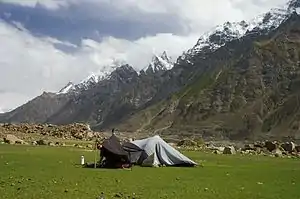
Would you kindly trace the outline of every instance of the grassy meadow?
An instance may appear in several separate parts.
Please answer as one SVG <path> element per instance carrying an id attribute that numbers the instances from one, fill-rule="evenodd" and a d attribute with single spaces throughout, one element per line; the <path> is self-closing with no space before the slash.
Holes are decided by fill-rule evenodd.
<path id="1" fill-rule="evenodd" d="M 232 156 L 209 154 L 198 152 L 184 152 L 187 156 L 196 161 L 203 163 L 204 167 L 188 168 L 144 168 L 136 166 L 131 170 L 118 170 L 92 169 L 82 168 L 79 164 L 81 155 L 85 155 L 85 161 L 94 162 L 94 152 L 68 147 L 15 146 L 1 144 L 0 149 L 0 199 L 7 199 L 88 199 L 97 199 L 103 191 L 105 198 L 140 198 L 149 199 L 168 198 L 172 199 L 177 198 L 194 199 L 198 198 L 213 199 L 238 199 L 242 198 L 253 199 L 279 199 L 283 198 L 294 199 L 300 198 L 300 159 L 275 158 L 260 156 L 244 156 L 236 155 Z"/>

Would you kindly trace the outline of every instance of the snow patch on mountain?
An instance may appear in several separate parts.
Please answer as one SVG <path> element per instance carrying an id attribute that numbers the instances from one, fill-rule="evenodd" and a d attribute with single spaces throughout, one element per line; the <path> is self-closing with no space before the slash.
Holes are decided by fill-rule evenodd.
<path id="1" fill-rule="evenodd" d="M 75 86 L 72 82 L 69 82 L 66 86 L 61 89 L 57 94 L 65 94 L 71 91 Z"/>
<path id="2" fill-rule="evenodd" d="M 107 79 L 111 78 L 110 77 L 111 72 L 113 71 L 120 66 L 125 64 L 125 62 L 121 60 L 115 60 L 111 63 L 113 64 L 103 66 L 97 71 L 93 73 L 92 73 L 82 80 L 79 83 L 75 84 L 72 82 L 70 82 L 58 92 L 55 94 L 66 94 L 72 92 L 80 92 L 88 89 L 95 85 L 101 81 Z"/>
<path id="3" fill-rule="evenodd" d="M 280 24 L 284 22 L 293 12 L 299 10 L 300 6 L 300 0 L 292 0 L 288 2 L 288 3 L 272 9 L 268 12 L 260 15 L 247 22 L 246 21 L 234 22 L 227 22 L 222 25 L 218 25 L 202 35 L 199 39 L 194 47 L 190 49 L 181 56 L 177 61 L 183 60 L 188 63 L 191 63 L 190 58 L 202 52 L 212 52 L 218 49 L 226 44 L 226 43 L 236 39 L 238 39 L 246 35 L 254 32 L 258 32 L 262 34 L 268 33 L 271 30 L 278 28 Z"/>
<path id="4" fill-rule="evenodd" d="M 141 70 L 147 73 L 154 73 L 160 71 L 164 71 L 172 69 L 174 65 L 174 63 L 171 58 L 167 54 L 165 50 L 161 55 L 153 55 L 152 59 L 150 63 L 147 67 L 146 67 Z"/>

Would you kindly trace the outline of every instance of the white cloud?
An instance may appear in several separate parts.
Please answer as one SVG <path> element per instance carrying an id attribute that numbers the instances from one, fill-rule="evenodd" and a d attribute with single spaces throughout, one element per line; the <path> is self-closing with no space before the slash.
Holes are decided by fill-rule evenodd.
<path id="1" fill-rule="evenodd" d="M 265 12 L 272 7 L 283 4 L 288 2 L 288 0 L 216 0 L 212 1 L 202 0 L 159 0 L 85 0 L 84 3 L 80 0 L 0 0 L 0 1 L 14 3 L 18 3 L 22 5 L 35 6 L 37 2 L 46 7 L 56 9 L 62 6 L 67 6 L 71 4 L 79 4 L 83 5 L 89 3 L 93 4 L 100 7 L 105 3 L 111 6 L 119 9 L 120 13 L 115 14 L 126 16 L 130 16 L 133 14 L 133 10 L 138 10 L 142 12 L 153 13 L 153 14 L 162 13 L 177 16 L 181 19 L 186 21 L 188 26 L 187 31 L 193 31 L 202 32 L 204 27 L 206 28 L 217 25 L 226 21 L 239 21 L 243 19 L 249 19 L 258 14 Z M 137 16 L 136 20 L 138 20 Z"/>
<path id="2" fill-rule="evenodd" d="M 38 4 L 45 6 L 47 8 L 52 9 L 56 9 L 62 6 L 69 5 L 67 4 L 71 1 L 67 0 L 0 0 L 0 2 L 10 3 L 17 4 L 24 6 L 28 6 L 33 7 L 37 5 Z"/>
<path id="3" fill-rule="evenodd" d="M 74 54 L 67 54 L 55 48 L 53 43 L 63 43 L 72 47 L 72 44 L 65 43 L 52 38 L 39 38 L 35 37 L 25 30 L 21 31 L 0 21 L 0 40 L 2 48 L 0 48 L 0 106 L 4 109 L 11 109 L 22 104 L 45 91 L 57 91 L 69 81 L 79 81 L 91 72 L 96 71 L 103 65 L 108 64 L 115 58 L 125 59 L 130 64 L 139 69 L 145 67 L 151 57 L 153 51 L 159 53 L 165 50 L 172 56 L 176 57 L 182 53 L 182 51 L 192 47 L 196 42 L 201 33 L 213 26 L 227 21 L 247 19 L 267 10 L 274 5 L 286 2 L 285 0 L 252 0 L 247 1 L 237 0 L 216 0 L 212 1 L 200 0 L 159 0 L 85 0 L 85 2 L 95 3 L 95 6 L 105 2 L 119 9 L 123 16 L 131 16 L 131 10 L 136 9 L 142 12 L 153 13 L 165 13 L 177 15 L 186 22 L 187 20 L 190 32 L 183 36 L 179 36 L 171 34 L 159 34 L 132 41 L 110 37 L 104 38 L 101 43 L 96 42 L 92 40 L 83 40 L 82 44 Z M 84 6 L 81 0 L 44 0 L 40 1 L 36 0 L 0 0 L 2 2 L 18 3 L 27 6 L 34 6 L 38 2 L 50 9 L 56 9 L 60 6 L 66 6 L 70 3 L 80 3 Z"/>
<path id="4" fill-rule="evenodd" d="M 0 93 L 0 105 L 4 108 L 13 108 L 38 95 L 45 91 L 57 91 L 69 81 L 73 81 L 77 82 L 88 75 L 91 72 L 96 71 L 104 65 L 111 63 L 114 58 L 125 59 L 128 63 L 133 65 L 136 69 L 140 69 L 146 66 L 150 59 L 153 51 L 160 53 L 165 50 L 175 57 L 181 54 L 183 50 L 187 49 L 195 43 L 197 36 L 183 37 L 177 36 L 170 34 L 159 34 L 158 36 L 142 38 L 133 42 L 125 40 L 110 37 L 104 38 L 102 42 L 98 43 L 92 40 L 83 40 L 81 47 L 75 54 L 67 54 L 56 49 L 52 43 L 63 43 L 54 39 L 48 38 L 36 38 L 26 31 L 21 31 L 18 29 L 2 22 L 0 25 L 0 38 L 1 44 L 6 48 L 0 48 L 0 90 L 5 91 Z"/>

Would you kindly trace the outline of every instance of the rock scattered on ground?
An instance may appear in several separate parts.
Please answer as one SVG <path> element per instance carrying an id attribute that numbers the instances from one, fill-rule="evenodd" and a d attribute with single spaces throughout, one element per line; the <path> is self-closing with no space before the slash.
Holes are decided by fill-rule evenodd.
<path id="1" fill-rule="evenodd" d="M 224 154 L 236 154 L 236 151 L 234 147 L 232 146 L 227 146 L 229 147 L 225 147 L 223 153 Z"/>
<path id="2" fill-rule="evenodd" d="M 232 154 L 253 155 L 261 155 L 273 157 L 277 157 L 296 158 L 300 158 L 300 146 L 297 145 L 293 142 L 288 142 L 282 143 L 275 141 L 267 141 L 263 142 L 258 142 L 251 144 L 245 144 L 243 148 L 239 148 L 232 146 L 224 146 L 226 147 L 215 146 L 211 143 L 209 143 L 205 148 L 211 151 L 213 152 L 211 153 L 218 154 Z"/>
<path id="3" fill-rule="evenodd" d="M 93 132 L 89 127 L 89 125 L 77 123 L 73 124 L 63 125 L 41 124 L 28 124 L 24 123 L 22 124 L 1 124 L 0 127 L 0 131 L 4 134 L 8 134 L 6 133 L 13 134 L 17 133 L 32 134 L 39 134 L 44 136 L 48 136 L 65 139 L 74 139 L 86 141 L 90 141 L 94 139 L 101 138 L 101 136 L 98 132 Z"/>
<path id="4" fill-rule="evenodd" d="M 5 143 L 10 144 L 27 144 L 26 142 L 18 138 L 14 135 L 8 134 L 3 140 Z"/>

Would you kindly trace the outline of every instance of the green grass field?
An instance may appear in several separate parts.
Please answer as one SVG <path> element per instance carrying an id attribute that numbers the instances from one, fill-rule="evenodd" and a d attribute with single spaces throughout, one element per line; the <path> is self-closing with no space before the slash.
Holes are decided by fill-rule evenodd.
<path id="1" fill-rule="evenodd" d="M 198 198 L 213 199 L 239 199 L 243 198 L 252 199 L 280 199 L 284 198 L 293 199 L 300 198 L 300 159 L 285 159 L 256 156 L 249 157 L 241 156 L 228 156 L 208 154 L 197 152 L 187 152 L 186 155 L 198 162 L 203 162 L 204 167 L 190 168 L 147 168 L 135 167 L 131 170 L 124 170 L 86 169 L 77 165 L 80 161 L 80 155 L 84 154 L 87 161 L 93 162 L 95 153 L 74 148 L 39 147 L 23 146 L 0 145 L 0 199 L 7 199 L 75 199 L 96 199 L 101 192 L 105 192 L 105 198 L 114 198 L 119 192 L 122 198 L 140 198 L 149 199 L 168 198 L 172 199 L 179 198 L 194 199 Z"/>

